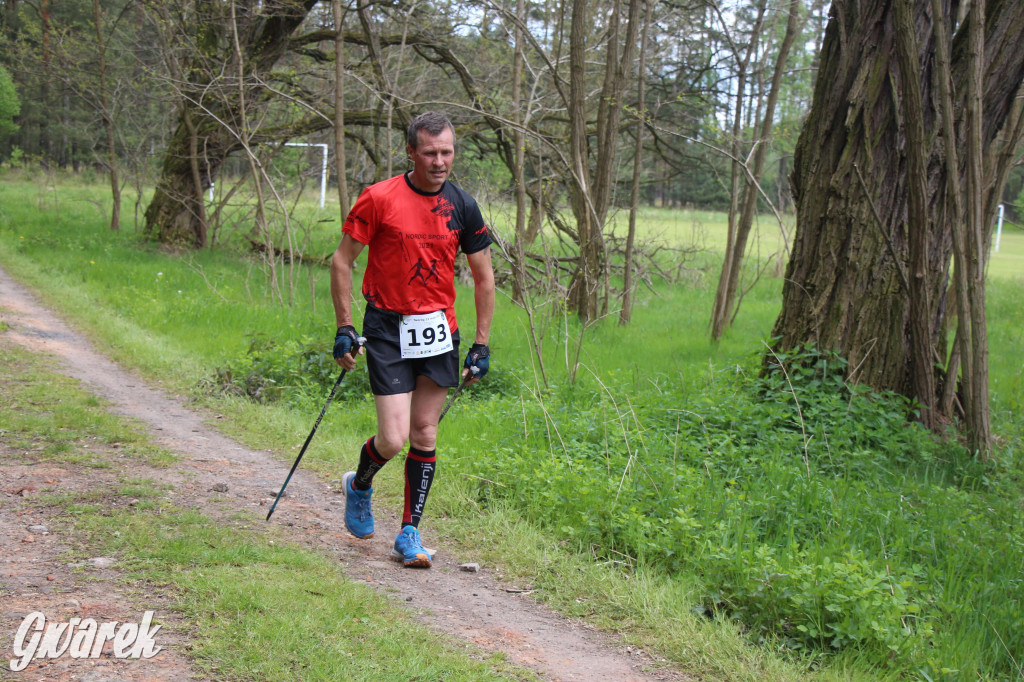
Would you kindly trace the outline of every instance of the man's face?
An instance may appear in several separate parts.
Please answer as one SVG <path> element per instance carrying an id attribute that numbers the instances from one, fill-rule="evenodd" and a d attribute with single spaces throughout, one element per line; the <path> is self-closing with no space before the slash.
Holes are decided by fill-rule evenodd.
<path id="1" fill-rule="evenodd" d="M 445 127 L 439 135 L 435 136 L 424 130 L 417 131 L 418 143 L 416 147 L 408 146 L 408 153 L 413 163 L 413 168 L 410 178 L 413 185 L 419 190 L 432 193 L 439 191 L 450 174 L 454 156 L 454 137 L 450 128 Z"/>

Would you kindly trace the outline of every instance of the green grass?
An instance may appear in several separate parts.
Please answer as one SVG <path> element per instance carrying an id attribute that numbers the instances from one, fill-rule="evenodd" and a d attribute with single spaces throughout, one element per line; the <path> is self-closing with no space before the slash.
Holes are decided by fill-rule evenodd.
<path id="1" fill-rule="evenodd" d="M 1007 279 L 1024 280 L 1024 227 L 1005 221 L 999 244 L 999 250 L 995 252 L 995 235 L 993 235 L 993 251 L 990 256 L 988 271 L 989 277 L 993 279 Z"/>
<path id="2" fill-rule="evenodd" d="M 128 579 L 172 587 L 177 610 L 191 632 L 199 634 L 191 652 L 200 668 L 214 679 L 291 680 L 532 679 L 532 675 L 514 671 L 497 656 L 481 661 L 473 658 L 412 620 L 396 606 L 387 604 L 369 587 L 341 578 L 336 564 L 326 557 L 291 546 L 279 536 L 256 532 L 243 525 L 222 526 L 193 511 L 164 507 L 149 513 L 127 512 L 79 515 L 75 530 L 84 531 L 101 551 L 122 557 Z"/>
<path id="3" fill-rule="evenodd" d="M 177 460 L 173 456 L 152 446 L 142 434 L 138 426 L 112 415 L 101 408 L 102 404 L 95 396 L 82 389 L 77 382 L 45 368 L 41 361 L 31 359 L 19 350 L 0 346 L 0 365 L 13 372 L 3 382 L 3 390 L 0 394 L 0 428 L 7 446 L 37 461 L 62 461 L 95 468 L 111 467 L 111 452 L 118 459 L 138 460 L 154 466 L 168 466 Z"/>
<path id="4" fill-rule="evenodd" d="M 500 655 L 480 657 L 442 639 L 367 586 L 345 579 L 332 559 L 292 545 L 282 530 L 254 523 L 251 516 L 226 524 L 169 503 L 165 487 L 145 478 L 111 471 L 107 481 L 86 492 L 63 491 L 43 493 L 26 503 L 46 508 L 72 546 L 70 559 L 101 555 L 117 557 L 125 587 L 170 594 L 170 607 L 191 639 L 190 656 L 212 680 L 241 680 L 530 680 L 535 676 L 508 665 Z M 142 454 L 149 464 L 163 465 L 176 459 L 147 443 L 135 425 L 116 418 L 73 381 L 46 368 L 46 358 L 0 344 L 0 431 L 13 438 L 8 461 L 32 464 L 45 461 L 73 470 Z M 158 619 L 164 606 L 156 604 Z"/>
<path id="5" fill-rule="evenodd" d="M 908 422 L 904 402 L 848 388 L 820 363 L 834 361 L 811 354 L 788 359 L 793 383 L 756 379 L 763 339 L 778 313 L 780 280 L 764 277 L 748 295 L 736 324 L 716 346 L 709 343 L 706 328 L 717 270 L 711 255 L 703 278 L 639 297 L 633 323 L 624 330 L 609 320 L 582 331 L 574 319 L 538 311 L 548 385 L 542 385 L 525 315 L 502 299 L 496 313 L 492 346 L 495 360 L 486 382 L 461 398 L 442 426 L 439 477 L 428 507 L 427 534 L 442 533 L 471 558 L 487 555 L 506 574 L 539 586 L 538 596 L 566 611 L 607 625 L 710 677 L 725 679 L 792 679 L 805 669 L 824 679 L 919 677 L 1005 679 L 1019 675 L 1024 653 L 1022 585 L 1024 554 L 1020 409 L 1024 287 L 1013 271 L 1024 243 L 1005 231 L 1000 252 L 992 258 L 989 290 L 993 421 L 1002 438 L 994 465 L 974 463 L 955 443 L 939 443 Z M 62 201 L 60 211 L 15 197 L 19 190 L 0 187 L 0 260 L 72 316 L 118 358 L 184 391 L 225 418 L 217 423 L 251 445 L 275 450 L 290 463 L 327 394 L 321 381 L 335 373 L 328 356 L 333 324 L 324 270 L 302 271 L 291 307 L 275 302 L 258 267 L 222 249 L 185 256 L 161 251 L 129 234 L 111 235 L 92 204 Z M 374 426 L 373 408 L 358 370 L 324 421 L 303 464 L 335 479 L 354 463 L 355 451 Z M 724 244 L 722 216 L 645 211 L 644 232 L 685 240 L 699 221 L 705 244 Z M 279 400 L 265 405 L 215 391 L 226 370 L 274 377 Z M 401 495 L 400 466 L 391 466 L 378 479 L 383 505 Z M 460 289 L 459 321 L 472 329 L 471 295 Z M 762 220 L 763 256 L 772 251 L 775 226 Z"/>

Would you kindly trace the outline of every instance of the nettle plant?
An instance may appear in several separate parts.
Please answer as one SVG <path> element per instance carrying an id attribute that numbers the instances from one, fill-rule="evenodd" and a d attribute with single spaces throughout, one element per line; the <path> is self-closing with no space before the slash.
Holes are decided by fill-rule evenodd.
<path id="1" fill-rule="evenodd" d="M 219 367 L 204 383 L 203 388 L 211 392 L 220 392 L 247 397 L 257 402 L 266 403 L 284 400 L 299 404 L 320 401 L 336 380 L 340 370 L 333 357 L 331 348 L 321 339 L 302 336 L 280 342 L 257 333 L 251 335 L 244 355 L 231 360 L 223 367 Z M 366 371 L 354 371 L 339 388 L 336 399 L 360 399 L 370 392 Z"/>
<path id="2" fill-rule="evenodd" d="M 786 648 L 813 655 L 855 648 L 885 662 L 904 661 L 927 648 L 934 626 L 934 587 L 923 561 L 899 536 L 919 521 L 908 499 L 932 494 L 915 482 L 919 473 L 940 470 L 943 486 L 965 478 L 970 467 L 951 455 L 958 446 L 944 443 L 913 422 L 914 405 L 900 397 L 847 383 L 845 362 L 834 354 L 808 348 L 775 357 L 776 365 L 759 375 L 760 358 L 752 358 L 709 375 L 701 390 L 663 384 L 648 393 L 625 384 L 598 393 L 584 388 L 522 404 L 523 431 L 501 443 L 499 457 L 477 460 L 475 473 L 503 485 L 486 493 L 530 501 L 523 513 L 560 537 L 625 568 L 641 564 L 699 577 L 705 588 L 699 603 L 706 613 L 740 620 L 753 639 L 782 643 Z"/>

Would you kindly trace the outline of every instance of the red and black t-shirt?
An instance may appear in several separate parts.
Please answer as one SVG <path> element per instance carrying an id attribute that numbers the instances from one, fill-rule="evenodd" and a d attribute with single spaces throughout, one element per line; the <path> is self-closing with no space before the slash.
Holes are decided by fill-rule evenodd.
<path id="1" fill-rule="evenodd" d="M 366 270 L 363 277 L 362 292 L 367 302 L 377 307 L 406 315 L 445 310 L 450 329 L 457 329 L 455 313 L 454 261 L 459 250 L 471 254 L 487 248 L 492 241 L 478 205 L 470 195 L 449 181 L 436 193 L 427 194 L 416 189 L 403 174 L 370 186 L 363 191 L 349 213 L 342 231 L 369 247 Z"/>

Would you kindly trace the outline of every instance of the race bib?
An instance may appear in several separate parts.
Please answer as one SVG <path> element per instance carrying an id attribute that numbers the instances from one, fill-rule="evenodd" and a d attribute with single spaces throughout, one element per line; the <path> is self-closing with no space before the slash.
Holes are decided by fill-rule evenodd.
<path id="1" fill-rule="evenodd" d="M 417 315 L 403 315 L 399 326 L 400 334 L 401 357 L 405 359 L 429 357 L 452 351 L 454 347 L 445 312 L 441 310 L 433 313 Z"/>

